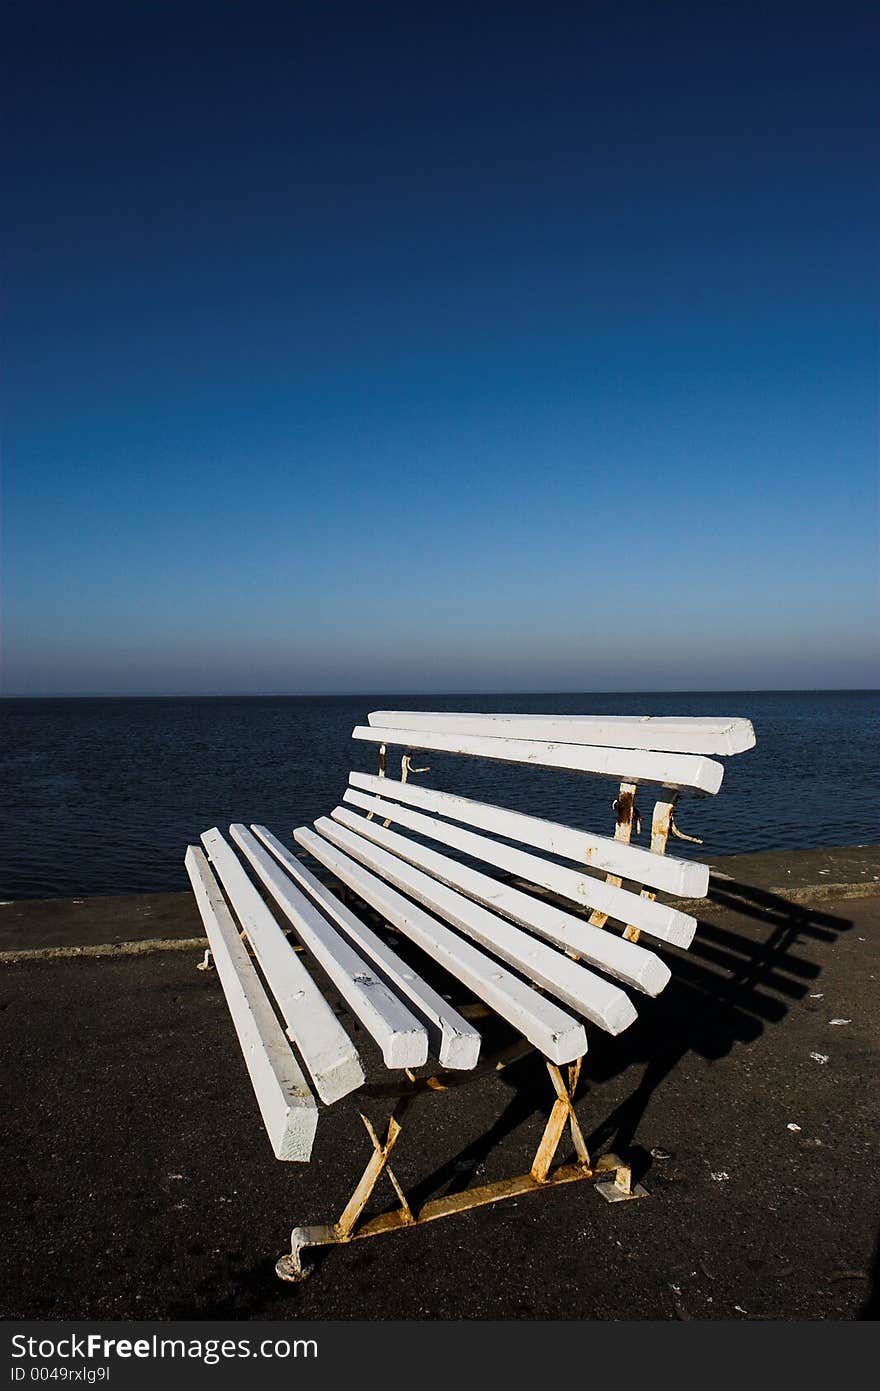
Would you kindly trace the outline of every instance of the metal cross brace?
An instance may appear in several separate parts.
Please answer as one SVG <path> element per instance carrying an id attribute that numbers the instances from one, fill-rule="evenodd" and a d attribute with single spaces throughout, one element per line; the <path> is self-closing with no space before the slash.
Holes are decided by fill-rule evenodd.
<path id="1" fill-rule="evenodd" d="M 305 1247 L 340 1244 L 422 1224 L 514 1196 L 577 1181 L 593 1181 L 607 1201 L 622 1201 L 649 1196 L 642 1186 L 633 1184 L 631 1166 L 612 1153 L 603 1156 L 593 1165 L 572 1103 L 581 1072 L 582 1058 L 569 1065 L 566 1080 L 557 1064 L 546 1063 L 556 1097 L 528 1173 L 429 1200 L 414 1213 L 388 1160 L 402 1132 L 402 1117 L 417 1090 L 443 1094 L 447 1086 L 437 1078 L 413 1079 L 414 1090 L 403 1096 L 391 1112 L 383 1141 L 367 1116 L 360 1114 L 374 1150 L 354 1191 L 336 1223 L 294 1228 L 291 1237 L 291 1251 L 277 1262 L 276 1271 L 281 1279 L 295 1283 L 308 1277 L 312 1267 L 303 1263 L 301 1253 Z M 382 1173 L 388 1174 L 400 1206 L 358 1225 L 367 1202 Z M 567 1126 L 577 1156 L 574 1163 L 551 1167 Z"/>

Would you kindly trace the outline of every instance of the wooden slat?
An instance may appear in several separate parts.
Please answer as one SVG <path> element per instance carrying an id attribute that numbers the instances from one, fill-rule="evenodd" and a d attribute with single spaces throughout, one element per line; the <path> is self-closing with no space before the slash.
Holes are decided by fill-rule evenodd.
<path id="1" fill-rule="evenodd" d="M 352 738 L 380 744 L 391 744 L 418 750 L 433 750 L 459 755 L 488 758 L 505 762 L 586 772 L 620 781 L 657 783 L 676 790 L 689 790 L 707 794 L 717 794 L 723 778 L 723 765 L 704 756 L 544 742 L 382 727 L 356 726 Z"/>
<path id="2" fill-rule="evenodd" d="M 287 1024 L 289 1034 L 299 1049 L 321 1099 L 328 1105 L 360 1086 L 364 1079 L 363 1069 L 354 1046 L 242 867 L 231 847 L 216 827 L 201 836 L 202 843 L 249 940 L 262 972 Z"/>
<path id="3" fill-rule="evenodd" d="M 414 1013 L 425 1026 L 432 1052 L 443 1066 L 452 1069 L 472 1069 L 478 1060 L 481 1035 L 457 1011 L 353 913 L 264 826 L 252 825 L 252 832 L 279 860 L 285 869 L 352 941 L 358 950 L 371 961 L 384 978 L 406 999 Z"/>
<path id="4" fill-rule="evenodd" d="M 338 807 L 332 816 L 367 838 L 386 846 L 401 858 L 427 871 L 441 882 L 459 890 L 482 905 L 500 913 L 566 951 L 575 954 L 624 983 L 652 996 L 658 995 L 670 979 L 670 969 L 655 953 L 590 924 L 583 919 L 473 868 L 387 829 L 377 821 L 344 816 Z"/>
<path id="5" fill-rule="evenodd" d="M 386 919 L 465 985 L 553 1061 L 560 1063 L 582 1056 L 588 1046 L 583 1025 L 498 963 L 392 888 L 387 882 L 355 862 L 364 842 L 331 821 L 322 818 L 320 835 L 305 826 L 293 831 L 296 840 Z M 354 859 L 346 852 L 352 848 L 356 853 Z"/>
<path id="6" fill-rule="evenodd" d="M 406 854 L 409 847 L 404 838 L 339 807 L 333 812 L 334 820 L 372 845 L 352 852 L 366 866 L 379 872 L 389 883 L 423 905 L 567 1005 L 612 1034 L 618 1034 L 636 1019 L 636 1010 L 625 993 L 564 954 L 416 866 Z M 317 826 L 327 837 L 331 834 L 322 821 Z"/>
<path id="7" fill-rule="evenodd" d="M 557 715 L 489 713 L 402 711 L 376 711 L 369 714 L 368 723 L 374 727 L 520 739 L 696 754 L 732 755 L 750 749 L 756 743 L 753 726 L 748 719 L 731 717 L 682 717 Z"/>
<path id="8" fill-rule="evenodd" d="M 185 864 L 222 987 L 273 1152 L 280 1161 L 309 1161 L 317 1125 L 317 1105 L 273 1010 L 202 850 L 191 845 L 186 852 Z"/>
<path id="9" fill-rule="evenodd" d="M 678 910 L 566 867 L 554 864 L 536 855 L 503 844 L 495 840 L 379 798 L 356 792 L 346 793 L 346 799 L 386 819 L 390 819 L 440 843 L 449 845 L 471 856 L 587 907 L 598 910 L 627 925 L 632 924 L 655 938 L 686 948 L 691 944 L 696 927 L 696 919 Z"/>
<path id="10" fill-rule="evenodd" d="M 703 897 L 708 889 L 709 869 L 707 865 L 670 856 L 654 854 L 649 850 L 611 838 L 412 783 L 352 771 L 349 779 L 352 786 L 439 814 L 497 835 L 526 844 L 577 863 L 683 897 Z"/>
<path id="11" fill-rule="evenodd" d="M 338 992 L 380 1048 L 385 1066 L 391 1069 L 420 1067 L 427 1059 L 428 1047 L 427 1033 L 422 1025 L 381 978 L 376 975 L 348 941 L 329 923 L 243 824 L 232 823 L 229 834 L 293 926 L 300 941 L 314 956 Z"/>

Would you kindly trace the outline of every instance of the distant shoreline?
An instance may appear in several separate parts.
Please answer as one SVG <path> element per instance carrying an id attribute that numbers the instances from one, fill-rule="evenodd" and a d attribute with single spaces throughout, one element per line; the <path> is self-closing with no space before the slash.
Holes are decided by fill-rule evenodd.
<path id="1" fill-rule="evenodd" d="M 765 688 L 741 687 L 619 689 L 615 688 L 547 690 L 541 689 L 446 691 L 435 690 L 416 692 L 363 691 L 297 692 L 278 691 L 258 692 L 207 692 L 123 693 L 93 692 L 71 693 L 0 693 L 0 701 L 113 700 L 340 700 L 412 699 L 421 701 L 435 697 L 445 700 L 460 697 L 464 699 L 484 699 L 491 696 L 541 698 L 581 696 L 668 696 L 779 695 L 818 695 L 829 694 L 880 695 L 880 687 L 821 686 L 809 687 L 794 686 Z"/>

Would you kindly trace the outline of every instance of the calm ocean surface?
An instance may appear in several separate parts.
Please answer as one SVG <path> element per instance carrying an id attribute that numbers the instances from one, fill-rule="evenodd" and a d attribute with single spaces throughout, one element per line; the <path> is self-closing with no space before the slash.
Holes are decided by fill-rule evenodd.
<path id="1" fill-rule="evenodd" d="M 286 841 L 293 827 L 327 813 L 341 798 L 350 768 L 375 771 L 376 749 L 350 740 L 351 729 L 372 709 L 393 708 L 612 714 L 732 715 L 750 717 L 756 728 L 757 748 L 726 761 L 725 782 L 717 798 L 683 797 L 677 819 L 683 831 L 704 837 L 704 848 L 676 842 L 676 854 L 693 855 L 862 843 L 880 840 L 880 692 L 761 693 L 496 696 L 14 700 L 0 700 L 0 897 L 7 899 L 186 889 L 183 851 L 206 828 L 236 820 L 264 822 Z M 423 782 L 611 834 L 614 784 L 581 776 L 426 754 L 432 770 Z M 650 793 L 644 793 L 640 808 L 650 823 Z"/>

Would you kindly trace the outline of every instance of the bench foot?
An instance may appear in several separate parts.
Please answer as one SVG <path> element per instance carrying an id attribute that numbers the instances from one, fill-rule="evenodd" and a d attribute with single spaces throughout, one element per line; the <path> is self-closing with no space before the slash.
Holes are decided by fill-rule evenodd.
<path id="1" fill-rule="evenodd" d="M 609 1153 L 601 1158 L 596 1164 L 596 1190 L 608 1203 L 614 1203 L 650 1197 L 650 1193 L 639 1183 L 633 1183 L 631 1166 L 614 1154 Z"/>
<path id="2" fill-rule="evenodd" d="M 458 1213 L 514 1197 L 575 1182 L 591 1182 L 607 1201 L 614 1202 L 645 1198 L 650 1194 L 639 1184 L 633 1184 L 631 1166 L 615 1154 L 606 1154 L 592 1164 L 572 1104 L 580 1070 L 580 1061 L 570 1067 L 567 1086 L 558 1067 L 547 1063 L 556 1098 L 532 1165 L 531 1172 L 429 1200 L 413 1212 L 388 1161 L 401 1130 L 400 1119 L 407 1102 L 400 1103 L 391 1114 L 385 1139 L 381 1139 L 366 1116 L 361 1115 L 373 1146 L 373 1153 L 350 1201 L 336 1223 L 294 1228 L 291 1237 L 291 1250 L 276 1262 L 276 1275 L 285 1282 L 298 1283 L 309 1277 L 312 1267 L 301 1260 L 306 1246 L 340 1245 L 441 1219 Z M 360 1223 L 362 1212 L 377 1180 L 384 1171 L 395 1190 L 401 1206 Z M 569 1129 L 576 1153 L 576 1162 L 552 1167 L 552 1163 L 565 1128 Z"/>
<path id="3" fill-rule="evenodd" d="M 303 1268 L 297 1266 L 297 1261 L 289 1254 L 281 1257 L 276 1263 L 275 1270 L 279 1279 L 288 1283 L 303 1283 L 311 1273 L 311 1267 Z"/>
<path id="4" fill-rule="evenodd" d="M 649 1191 L 639 1183 L 631 1184 L 630 1188 L 625 1188 L 612 1178 L 596 1182 L 595 1186 L 596 1190 L 607 1202 L 612 1203 L 642 1199 L 650 1197 Z"/>
<path id="5" fill-rule="evenodd" d="M 308 1263 L 303 1263 L 301 1253 L 306 1246 L 329 1244 L 341 1240 L 334 1228 L 329 1226 L 295 1228 L 291 1235 L 291 1251 L 280 1258 L 276 1263 L 276 1274 L 282 1280 L 289 1283 L 300 1283 L 306 1280 L 312 1272 L 313 1266 Z"/>

